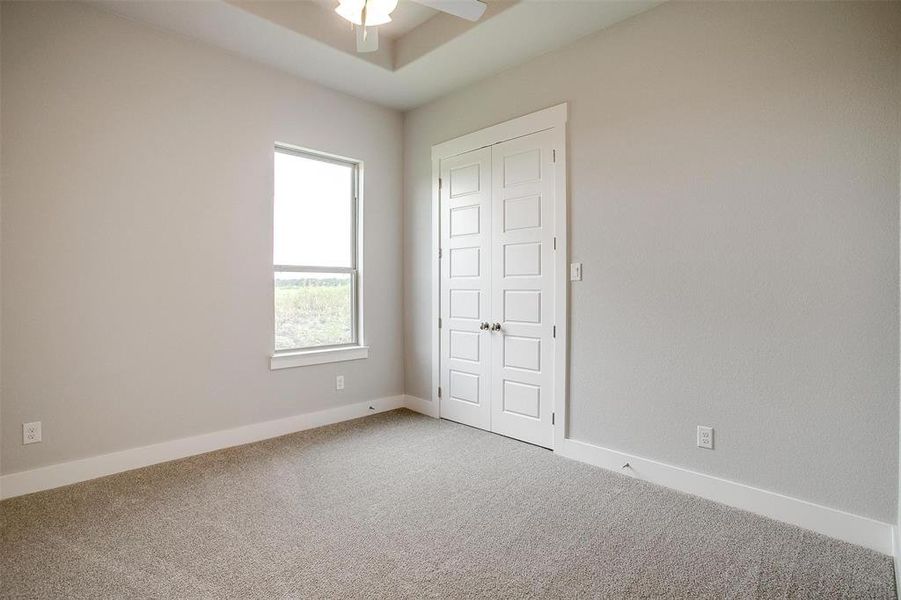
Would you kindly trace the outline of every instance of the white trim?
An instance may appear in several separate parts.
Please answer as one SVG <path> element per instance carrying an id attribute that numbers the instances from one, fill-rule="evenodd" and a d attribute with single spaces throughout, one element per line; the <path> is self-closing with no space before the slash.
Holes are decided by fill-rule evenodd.
<path id="1" fill-rule="evenodd" d="M 405 405 L 409 410 L 435 418 L 439 418 L 438 408 L 437 404 L 433 401 L 423 399 L 409 395 L 405 395 Z"/>
<path id="2" fill-rule="evenodd" d="M 861 516 L 732 481 L 570 439 L 566 439 L 564 444 L 556 451 L 563 456 L 657 484 L 791 524 L 889 555 L 893 555 L 892 525 Z M 624 463 L 629 463 L 629 467 L 623 468 Z"/>
<path id="3" fill-rule="evenodd" d="M 440 315 L 440 277 L 441 271 L 440 254 L 440 191 L 439 187 L 440 175 L 440 156 L 436 156 L 434 146 L 432 152 L 432 201 L 431 205 L 432 221 L 432 288 L 431 292 L 432 308 L 432 318 L 429 330 L 431 331 L 432 365 L 432 386 L 430 395 L 435 406 L 436 415 L 440 415 L 440 399 L 438 393 L 440 382 L 440 331 L 438 326 Z"/>
<path id="4" fill-rule="evenodd" d="M 432 146 L 432 159 L 445 159 L 469 151 L 556 127 L 565 125 L 567 118 L 567 103 L 563 103 L 513 119 Z"/>
<path id="5" fill-rule="evenodd" d="M 0 500 L 71 484 L 134 469 L 226 448 L 245 444 L 404 407 L 406 397 L 398 395 L 328 409 L 195 436 L 52 465 L 31 470 L 8 474 L 0 477 Z"/>
<path id="6" fill-rule="evenodd" d="M 356 360 L 368 358 L 369 346 L 355 346 L 351 347 L 334 348 L 294 352 L 278 353 L 271 356 L 270 363 L 270 369 L 272 370 L 337 362 Z"/>
<path id="7" fill-rule="evenodd" d="M 899 526 L 892 526 L 892 541 L 894 564 L 894 572 L 896 587 L 896 591 L 901 589 L 901 540 L 899 540 Z"/>
<path id="8" fill-rule="evenodd" d="M 270 370 L 367 358 L 369 353 L 365 335 L 364 320 L 365 309 L 363 284 L 364 280 L 364 161 L 282 142 L 275 142 L 275 151 L 325 162 L 337 163 L 352 167 L 353 171 L 353 185 L 351 202 L 352 210 L 352 218 L 351 255 L 354 259 L 352 267 L 335 267 L 304 265 L 273 265 L 273 272 L 310 272 L 345 273 L 350 275 L 353 300 L 352 321 L 352 343 L 357 353 L 336 354 L 328 358 L 314 358 L 315 353 L 328 352 L 334 349 L 276 351 L 271 355 Z M 273 302 L 271 331 L 275 332 L 275 306 Z M 270 191 L 274 202 L 274 180 L 272 180 L 273 187 Z M 295 359 L 285 359 L 288 355 L 298 357 Z M 365 355 L 358 351 L 365 348 Z"/>
<path id="9" fill-rule="evenodd" d="M 556 330 L 553 410 L 555 414 L 554 437 L 554 450 L 565 441 L 566 408 L 568 403 L 568 332 L 569 326 L 568 285 L 568 217 L 566 131 L 569 107 L 565 102 L 513 119 L 432 146 L 432 323 L 430 329 L 432 333 L 432 397 L 434 416 L 440 416 L 440 400 L 437 393 L 440 383 L 440 332 L 438 326 L 440 314 L 440 195 L 439 184 L 441 160 L 467 152 L 545 130 L 554 129 L 554 148 L 556 152 L 555 175 L 555 235 L 557 242 L 554 285 Z"/>
<path id="10" fill-rule="evenodd" d="M 554 129 L 554 144 L 556 152 L 555 173 L 555 234 L 556 240 L 554 289 L 556 337 L 554 341 L 555 358 L 554 363 L 554 449 L 560 448 L 565 441 L 568 408 L 569 336 L 569 260 L 567 156 L 566 115 L 564 111 L 562 122 Z"/>

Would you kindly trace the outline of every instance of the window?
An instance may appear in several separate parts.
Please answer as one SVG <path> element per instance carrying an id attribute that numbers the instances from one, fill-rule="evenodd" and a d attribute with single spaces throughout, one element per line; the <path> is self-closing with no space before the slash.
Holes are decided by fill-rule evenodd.
<path id="1" fill-rule="evenodd" d="M 360 275 L 357 264 L 357 238 L 359 163 L 278 146 L 274 154 L 274 309 L 275 319 L 273 368 L 361 358 L 361 346 L 359 298 Z M 295 355 L 294 361 L 278 362 L 279 356 Z M 298 362 L 296 355 L 307 355 Z"/>

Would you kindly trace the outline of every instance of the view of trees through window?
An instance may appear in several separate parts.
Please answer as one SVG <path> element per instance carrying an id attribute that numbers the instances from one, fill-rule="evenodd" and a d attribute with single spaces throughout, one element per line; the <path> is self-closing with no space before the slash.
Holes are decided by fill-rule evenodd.
<path id="1" fill-rule="evenodd" d="M 277 147 L 274 158 L 274 251 L 275 351 L 281 351 L 353 344 L 358 341 L 355 336 L 356 303 L 355 210 L 356 165 Z"/>
<path id="2" fill-rule="evenodd" d="M 312 277 L 308 274 L 296 273 L 277 273 L 275 281 L 276 332 L 275 349 L 280 350 L 353 343 L 352 320 L 352 298 L 350 276 L 343 274 L 331 274 Z"/>

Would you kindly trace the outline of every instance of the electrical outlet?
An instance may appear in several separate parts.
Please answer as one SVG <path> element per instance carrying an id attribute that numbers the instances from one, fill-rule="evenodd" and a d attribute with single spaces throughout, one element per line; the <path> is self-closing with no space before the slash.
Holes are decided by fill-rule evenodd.
<path id="1" fill-rule="evenodd" d="M 582 281 L 582 263 L 571 263 L 570 268 L 570 281 Z"/>
<path id="2" fill-rule="evenodd" d="M 42 440 L 42 430 L 41 421 L 36 422 L 23 423 L 23 444 L 28 445 L 26 444 L 40 443 Z"/>
<path id="3" fill-rule="evenodd" d="M 714 431 L 712 427 L 706 426 L 697 426 L 697 446 L 701 448 L 713 449 L 713 439 Z"/>
<path id="4" fill-rule="evenodd" d="M 340 375 L 336 377 L 336 390 L 343 390 L 345 386 L 344 377 L 343 375 Z"/>

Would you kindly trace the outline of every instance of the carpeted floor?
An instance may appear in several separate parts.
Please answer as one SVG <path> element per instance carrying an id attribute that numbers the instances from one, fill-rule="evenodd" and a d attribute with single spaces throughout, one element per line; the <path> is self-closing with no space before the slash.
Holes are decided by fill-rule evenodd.
<path id="1" fill-rule="evenodd" d="M 891 558 L 770 520 L 555 456 L 548 451 L 470 428 L 401 410 L 1 502 L 0 596 L 4 598 L 844 598 L 895 598 Z"/>

